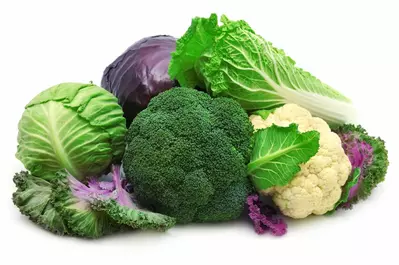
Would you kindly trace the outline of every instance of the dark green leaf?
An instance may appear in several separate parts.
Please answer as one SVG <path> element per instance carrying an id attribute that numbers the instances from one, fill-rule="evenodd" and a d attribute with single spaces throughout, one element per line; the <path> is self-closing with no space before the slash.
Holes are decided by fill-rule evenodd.
<path id="1" fill-rule="evenodd" d="M 18 188 L 13 194 L 13 202 L 19 209 L 21 213 L 27 216 L 35 223 L 40 225 L 50 231 L 59 234 L 66 234 L 68 231 L 66 226 L 58 211 L 57 212 L 53 205 L 53 200 L 54 192 L 53 190 L 54 184 L 50 182 L 31 175 L 27 171 L 23 171 L 14 175 L 14 182 Z"/>
<path id="2" fill-rule="evenodd" d="M 130 208 L 119 204 L 114 200 L 110 199 L 105 201 L 99 201 L 95 202 L 96 206 L 95 207 L 100 210 L 105 212 L 109 216 L 116 222 L 121 225 L 126 225 L 132 228 L 137 229 L 153 229 L 157 230 L 164 231 L 174 226 L 176 222 L 174 218 L 161 214 L 143 210 L 136 208 Z"/>

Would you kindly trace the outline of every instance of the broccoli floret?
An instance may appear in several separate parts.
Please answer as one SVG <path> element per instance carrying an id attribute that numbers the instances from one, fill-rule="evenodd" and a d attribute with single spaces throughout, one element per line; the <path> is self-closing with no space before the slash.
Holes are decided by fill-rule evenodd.
<path id="1" fill-rule="evenodd" d="M 153 98 L 146 109 L 137 116 L 130 127 L 127 137 L 127 148 L 123 161 L 124 170 L 127 177 L 133 184 L 134 192 L 139 203 L 158 212 L 176 217 L 178 223 L 199 222 L 211 222 L 231 220 L 239 217 L 244 207 L 246 197 L 251 187 L 246 172 L 246 165 L 249 159 L 251 138 L 253 132 L 253 128 L 246 113 L 237 102 L 231 99 L 221 97 L 213 98 L 203 92 L 188 88 L 173 88 Z"/>
<path id="2" fill-rule="evenodd" d="M 385 176 L 389 165 L 388 156 L 388 152 L 385 146 L 385 141 L 379 137 L 370 136 L 366 130 L 359 125 L 345 124 L 334 131 L 340 136 L 344 150 L 351 162 L 353 170 L 360 168 L 360 174 L 357 183 L 350 188 L 348 200 L 342 207 L 351 208 L 353 204 L 357 203 L 358 201 L 367 199 L 371 194 L 372 190 L 377 187 L 377 185 L 385 180 Z M 350 184 L 349 180 L 346 185 Z"/>

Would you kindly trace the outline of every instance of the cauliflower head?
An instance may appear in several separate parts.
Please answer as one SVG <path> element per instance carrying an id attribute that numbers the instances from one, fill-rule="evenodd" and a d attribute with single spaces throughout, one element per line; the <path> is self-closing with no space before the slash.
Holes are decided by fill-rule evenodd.
<path id="1" fill-rule="evenodd" d="M 265 190 L 259 192 L 264 195 L 272 195 L 273 200 L 280 209 L 283 214 L 292 218 L 299 219 L 304 218 L 312 214 L 318 215 L 322 215 L 333 209 L 336 202 L 340 199 L 342 191 L 341 187 L 345 184 L 352 169 L 350 161 L 341 145 L 341 141 L 339 137 L 336 133 L 332 132 L 328 124 L 323 120 L 317 117 L 313 117 L 309 111 L 295 104 L 287 104 L 278 108 L 265 119 L 257 115 L 251 115 L 250 120 L 253 125 L 255 130 L 266 128 L 274 124 L 278 126 L 288 127 L 291 123 L 296 123 L 300 132 L 305 132 L 315 130 L 320 133 L 319 148 L 317 154 L 310 159 L 307 163 L 300 165 L 301 169 L 294 177 L 288 185 L 281 187 L 275 187 Z"/>

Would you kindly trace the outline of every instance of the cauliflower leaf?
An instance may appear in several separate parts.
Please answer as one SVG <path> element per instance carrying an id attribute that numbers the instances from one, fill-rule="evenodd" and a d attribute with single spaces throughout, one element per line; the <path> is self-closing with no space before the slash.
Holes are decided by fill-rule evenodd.
<path id="1" fill-rule="evenodd" d="M 311 131 L 300 133 L 297 124 L 292 123 L 287 127 L 282 127 L 273 125 L 265 129 L 258 130 L 254 135 L 254 148 L 252 154 L 251 160 L 247 167 L 249 175 L 252 179 L 253 183 L 257 189 L 262 190 L 275 186 L 284 186 L 289 183 L 292 179 L 300 170 L 300 164 L 306 162 L 318 152 L 320 134 L 316 131 Z"/>

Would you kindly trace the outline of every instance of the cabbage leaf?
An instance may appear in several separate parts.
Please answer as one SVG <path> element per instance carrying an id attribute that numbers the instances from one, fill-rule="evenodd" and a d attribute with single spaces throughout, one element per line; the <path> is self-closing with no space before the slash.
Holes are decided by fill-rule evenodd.
<path id="1" fill-rule="evenodd" d="M 320 117 L 332 125 L 338 125 L 355 120 L 355 110 L 350 99 L 304 70 L 296 66 L 296 62 L 286 54 L 283 50 L 275 48 L 272 44 L 256 34 L 244 20 L 231 21 L 225 16 L 220 17 L 223 25 L 219 26 L 215 25 L 216 15 L 212 14 L 209 19 L 201 18 L 194 18 L 191 26 L 184 35 L 177 42 L 177 49 L 172 55 L 169 71 L 171 78 L 176 78 L 182 86 L 194 87 L 198 86 L 205 89 L 214 96 L 224 96 L 231 97 L 238 101 L 245 110 L 252 111 L 277 108 L 287 103 L 295 103 L 309 110 L 313 116 Z"/>

